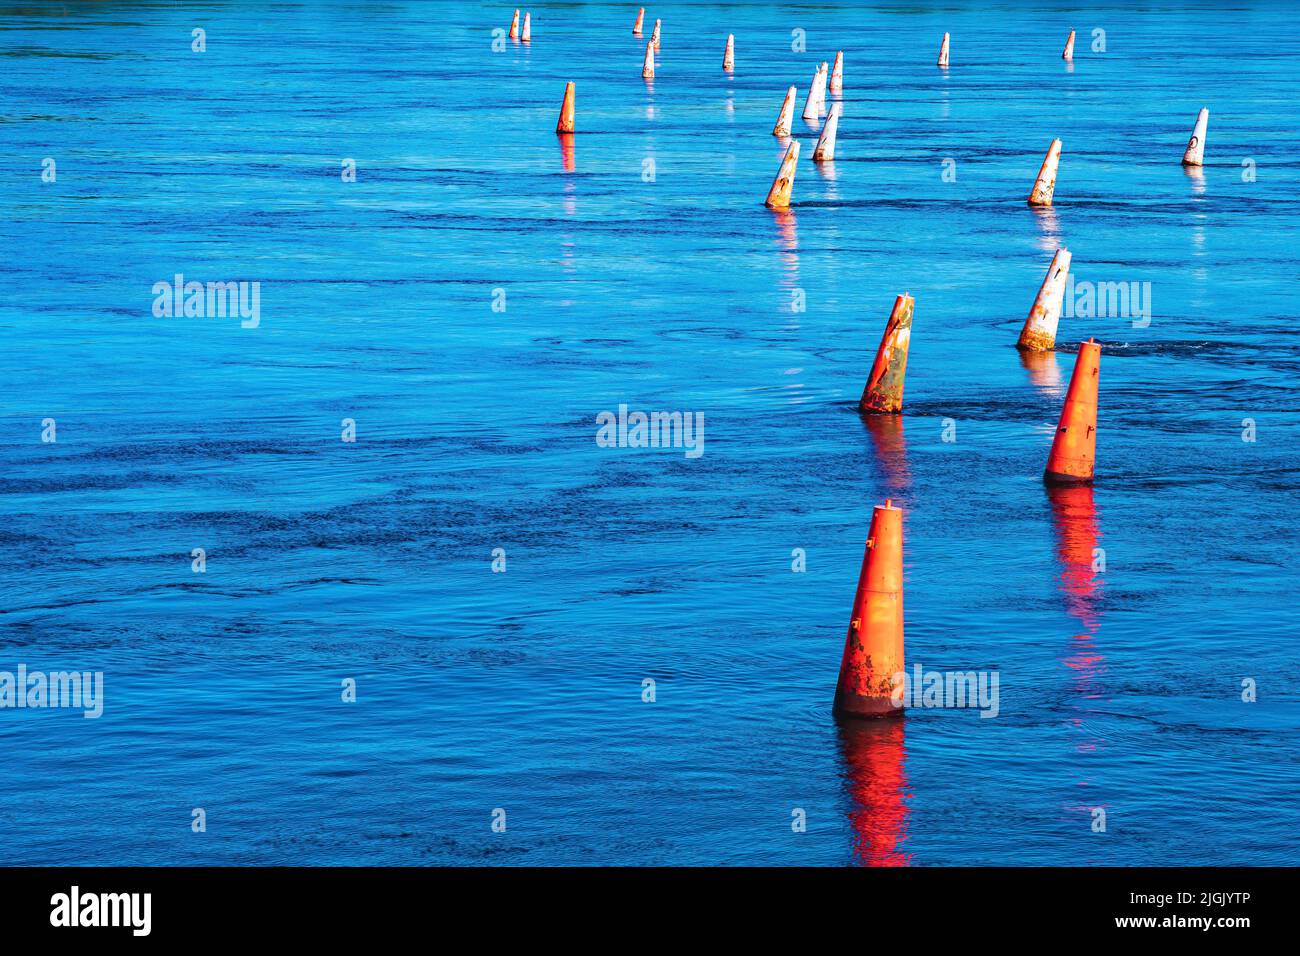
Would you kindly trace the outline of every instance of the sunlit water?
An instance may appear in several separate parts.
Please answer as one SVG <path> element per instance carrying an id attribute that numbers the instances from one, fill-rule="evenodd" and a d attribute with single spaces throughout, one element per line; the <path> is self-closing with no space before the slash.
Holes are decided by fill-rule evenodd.
<path id="1" fill-rule="evenodd" d="M 636 6 L 557 3 L 533 8 L 533 43 L 491 48 L 511 9 L 451 3 L 68 3 L 0 5 L 3 285 L 0 301 L 0 668 L 103 670 L 107 696 L 100 720 L 61 710 L 0 710 L 0 863 L 1009 864 L 1298 863 L 1297 458 L 1296 127 L 1297 7 L 1091 4 L 1075 13 L 1016 5 L 661 5 L 663 45 L 653 85 L 640 79 L 645 42 L 629 33 Z M 923 709 L 883 725 L 837 728 L 829 708 L 871 508 L 889 496 L 906 510 L 907 658 L 927 668 L 998 671 L 1001 713 Z M 1059 353 L 1027 366 L 1012 345 L 1056 245 L 1070 247 L 1078 281 L 1150 283 L 1151 319 L 1063 317 Z M 1076 347 L 1089 334 L 1103 343 L 1096 491 L 1050 496 L 1039 480 Z M 862 420 L 854 408 L 895 294 L 917 298 L 902 421 Z M 705 413 L 704 454 L 598 447 L 595 416 L 618 407 Z M 154 317 L 152 286 L 174 277 L 261 282 L 260 319 Z M 815 64 L 846 51 L 838 159 L 824 170 L 810 163 L 814 133 L 798 117 Z M 800 87 L 795 132 L 805 148 L 788 217 L 761 205 L 784 148 L 770 132 L 787 85 Z M 1051 138 L 1065 141 L 1054 209 L 1036 213 L 1023 202 Z M 1190 176 L 1178 162 L 1199 107 L 1211 108 L 1204 173 Z M 576 80 L 578 134 L 569 149 L 553 132 L 565 80 Z M 736 33 L 736 73 L 719 70 L 726 33 Z M 943 31 L 953 34 L 950 70 L 933 65 Z M 1072 69 L 1059 56 L 1070 27 L 1080 34 Z"/>

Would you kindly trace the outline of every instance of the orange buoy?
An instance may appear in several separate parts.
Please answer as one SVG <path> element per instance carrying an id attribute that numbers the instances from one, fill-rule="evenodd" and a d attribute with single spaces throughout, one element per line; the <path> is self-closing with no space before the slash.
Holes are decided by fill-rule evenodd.
<path id="1" fill-rule="evenodd" d="M 656 51 L 661 49 L 661 19 L 656 19 L 652 34 L 651 41 L 653 44 Z"/>
<path id="2" fill-rule="evenodd" d="M 1071 253 L 1064 247 L 1056 251 L 1020 334 L 1018 348 L 1029 351 L 1051 351 L 1054 346 L 1071 258 Z"/>
<path id="3" fill-rule="evenodd" d="M 642 6 L 638 12 L 632 31 L 635 36 L 641 36 L 644 17 L 644 9 Z"/>
<path id="4" fill-rule="evenodd" d="M 643 78 L 648 79 L 653 79 L 655 75 L 655 63 L 654 46 L 653 42 L 648 41 L 643 65 Z"/>
<path id="5" fill-rule="evenodd" d="M 1204 149 L 1208 123 L 1208 108 L 1202 108 L 1199 112 L 1194 128 L 1182 161 L 1183 166 L 1202 166 Z"/>
<path id="6" fill-rule="evenodd" d="M 572 80 L 566 83 L 565 91 L 556 132 L 562 134 L 575 132 L 575 84 Z"/>
<path id="7" fill-rule="evenodd" d="M 1092 482 L 1094 475 L 1099 369 L 1101 345 L 1090 338 L 1087 342 L 1081 343 L 1069 387 L 1044 474 L 1044 481 L 1053 484 L 1079 484 Z"/>
<path id="8" fill-rule="evenodd" d="M 769 208 L 776 210 L 784 210 L 789 208 L 793 184 L 796 172 L 800 146 L 798 140 L 792 140 L 789 145 L 769 192 L 765 204 Z"/>
<path id="9" fill-rule="evenodd" d="M 723 61 L 723 70 L 727 72 L 732 72 L 734 68 L 734 35 L 729 34 L 726 42 Z"/>
<path id="10" fill-rule="evenodd" d="M 790 136 L 793 119 L 795 100 L 797 93 L 795 86 L 790 86 L 785 97 L 777 122 L 773 130 L 773 135 L 780 137 Z"/>
<path id="11" fill-rule="evenodd" d="M 530 43 L 531 37 L 531 31 L 530 12 L 525 12 L 523 23 L 521 39 L 525 43 Z"/>
<path id="12" fill-rule="evenodd" d="M 1028 200 L 1028 205 L 1039 206 L 1051 206 L 1052 202 L 1062 144 L 1060 139 L 1053 139 L 1043 162 Z"/>
<path id="13" fill-rule="evenodd" d="M 885 413 L 896 413 L 901 410 L 905 376 L 914 310 L 914 298 L 905 293 L 897 296 L 878 349 L 868 381 L 860 400 L 860 410 L 864 412 Z"/>
<path id="14" fill-rule="evenodd" d="M 947 67 L 949 64 L 950 34 L 945 32 L 941 43 L 941 47 L 937 63 L 938 67 Z"/>
<path id="15" fill-rule="evenodd" d="M 509 39 L 519 39 L 519 17 L 520 11 L 515 8 L 509 32 Z"/>
<path id="16" fill-rule="evenodd" d="M 834 157 L 838 123 L 841 112 L 841 104 L 837 102 L 832 106 L 828 117 L 814 151 L 813 158 L 815 162 L 833 161 Z"/>
<path id="17" fill-rule="evenodd" d="M 1062 58 L 1067 61 L 1072 61 L 1075 43 L 1076 34 L 1076 30 L 1071 30 L 1062 54 Z"/>
<path id="18" fill-rule="evenodd" d="M 843 55 L 842 51 L 837 51 L 834 61 L 829 83 L 829 88 L 830 92 L 838 94 L 842 91 L 843 67 Z"/>
<path id="19" fill-rule="evenodd" d="M 884 504 L 875 507 L 856 591 L 835 694 L 833 711 L 836 716 L 875 717 L 902 715 L 902 695 L 894 696 L 897 675 L 904 673 L 904 633 L 902 555 L 903 528 L 901 511 L 888 498 Z"/>

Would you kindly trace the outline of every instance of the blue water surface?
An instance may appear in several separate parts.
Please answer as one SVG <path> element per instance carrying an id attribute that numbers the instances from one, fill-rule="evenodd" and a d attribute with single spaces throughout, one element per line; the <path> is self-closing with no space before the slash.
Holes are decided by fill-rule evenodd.
<path id="1" fill-rule="evenodd" d="M 82 2 L 0 3 L 0 275 L 0 669 L 103 671 L 103 717 L 61 709 L 0 709 L 0 864 L 1293 864 L 1300 862 L 1297 451 L 1297 75 L 1300 8 L 1285 3 L 665 3 L 646 11 L 664 25 L 655 81 L 640 78 L 646 40 L 630 34 L 637 4 L 550 2 L 532 7 L 532 44 L 493 41 L 512 8 L 448 2 Z M 829 709 L 872 506 L 888 497 L 905 510 L 906 655 L 928 669 L 998 672 L 1000 714 L 916 708 L 900 721 L 838 727 Z M 1063 316 L 1058 353 L 1028 361 L 1012 347 L 1053 251 L 1068 245 L 1077 282 L 1149 283 L 1150 316 Z M 1080 339 L 1103 342 L 1096 489 L 1049 495 L 1040 478 Z M 896 294 L 917 299 L 902 418 L 863 420 L 855 406 Z M 598 446 L 596 416 L 619 408 L 704 413 L 704 453 Z M 228 317 L 154 317 L 154 287 L 180 273 L 188 280 L 260 282 L 259 325 Z M 811 163 L 816 130 L 799 117 L 815 65 L 845 51 L 843 113 L 834 165 Z M 789 215 L 762 206 L 785 145 L 770 134 L 785 88 L 795 84 L 802 153 Z M 1065 143 L 1053 208 L 1035 212 L 1024 201 L 1052 138 Z M 1179 161 L 1199 108 L 1211 109 L 1204 170 L 1188 173 Z M 561 93 L 576 82 L 578 135 L 555 136 Z M 726 34 L 735 33 L 736 72 L 720 70 Z M 943 32 L 952 33 L 951 68 L 934 66 Z M 1069 29 L 1079 31 L 1073 65 L 1059 56 Z"/>

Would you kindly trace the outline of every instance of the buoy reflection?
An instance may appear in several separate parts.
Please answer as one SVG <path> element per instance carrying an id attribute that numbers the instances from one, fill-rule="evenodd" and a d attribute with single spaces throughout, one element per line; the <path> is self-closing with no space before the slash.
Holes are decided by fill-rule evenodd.
<path id="1" fill-rule="evenodd" d="M 862 866 L 909 866 L 913 855 L 904 850 L 910 809 L 907 802 L 911 797 L 906 776 L 905 717 L 872 720 L 846 719 L 838 722 L 839 741 L 844 762 L 847 788 L 852 804 L 848 815 L 852 833 L 854 859 Z"/>

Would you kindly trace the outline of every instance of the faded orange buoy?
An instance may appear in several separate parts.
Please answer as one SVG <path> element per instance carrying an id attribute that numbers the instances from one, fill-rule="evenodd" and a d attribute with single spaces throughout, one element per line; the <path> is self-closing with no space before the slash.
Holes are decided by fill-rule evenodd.
<path id="1" fill-rule="evenodd" d="M 833 161 L 834 156 L 838 122 L 841 112 L 841 104 L 837 103 L 832 106 L 827 120 L 814 151 L 813 158 L 815 162 Z"/>
<path id="2" fill-rule="evenodd" d="M 1051 484 L 1079 484 L 1092 482 L 1094 477 L 1099 368 L 1101 346 L 1091 338 L 1087 342 L 1081 343 L 1069 387 L 1044 474 L 1044 480 Z"/>
<path id="3" fill-rule="evenodd" d="M 734 68 L 734 35 L 729 34 L 725 46 L 723 62 L 723 70 L 727 72 L 732 72 Z"/>
<path id="4" fill-rule="evenodd" d="M 904 672 L 904 636 L 902 546 L 903 536 L 902 513 L 888 498 L 884 504 L 875 507 L 856 591 L 835 694 L 833 711 L 836 716 L 859 717 L 883 717 L 903 714 L 901 687 L 895 695 L 896 677 Z"/>
<path id="5" fill-rule="evenodd" d="M 530 12 L 525 12 L 523 23 L 521 40 L 525 43 L 529 43 L 531 39 L 531 33 Z"/>
<path id="6" fill-rule="evenodd" d="M 1199 112 L 1194 128 L 1182 161 L 1183 166 L 1202 166 L 1204 149 L 1208 123 L 1208 108 L 1202 108 Z"/>
<path id="7" fill-rule="evenodd" d="M 1028 200 L 1028 205 L 1041 206 L 1051 206 L 1053 197 L 1062 144 L 1060 139 L 1053 139 L 1043 162 Z"/>
<path id="8" fill-rule="evenodd" d="M 656 18 L 652 33 L 651 41 L 656 51 L 661 50 L 661 20 Z"/>
<path id="9" fill-rule="evenodd" d="M 635 36 L 641 36 L 642 32 L 645 8 L 641 7 L 638 12 L 632 31 Z"/>
<path id="10" fill-rule="evenodd" d="M 914 298 L 905 293 L 897 296 L 883 335 L 866 385 L 860 400 L 860 410 L 864 412 L 896 413 L 901 410 L 914 307 Z"/>
<path id="11" fill-rule="evenodd" d="M 842 51 L 837 51 L 834 61 L 829 83 L 829 88 L 832 93 L 840 93 L 842 90 L 843 68 L 843 55 Z"/>
<path id="12" fill-rule="evenodd" d="M 776 124 L 773 130 L 773 135 L 781 137 L 789 136 L 791 133 L 794 111 L 795 100 L 797 93 L 795 86 L 789 86 Z"/>
<path id="13" fill-rule="evenodd" d="M 557 133 L 575 133 L 575 82 L 569 81 L 566 86 L 558 123 L 556 129 Z"/>
<path id="14" fill-rule="evenodd" d="M 653 42 L 648 41 L 643 66 L 643 78 L 648 79 L 653 79 L 655 75 L 655 59 Z"/>
<path id="15" fill-rule="evenodd" d="M 937 62 L 937 66 L 946 68 L 949 64 L 950 38 L 950 34 L 945 32 L 942 39 L 940 52 Z"/>
<path id="16" fill-rule="evenodd" d="M 1072 61 L 1076 35 L 1076 30 L 1071 30 L 1062 54 L 1062 58 L 1067 61 Z"/>
<path id="17" fill-rule="evenodd" d="M 776 210 L 784 210 L 790 208 L 790 202 L 800 148 L 798 140 L 791 140 L 777 174 L 769 191 L 765 204 L 769 208 Z"/>
<path id="18" fill-rule="evenodd" d="M 509 32 L 509 39 L 519 39 L 519 18 L 520 10 L 515 8 Z"/>
<path id="19" fill-rule="evenodd" d="M 1064 247 L 1056 251 L 1020 334 L 1018 348 L 1029 351 L 1051 351 L 1054 345 L 1071 258 L 1071 253 Z"/>

